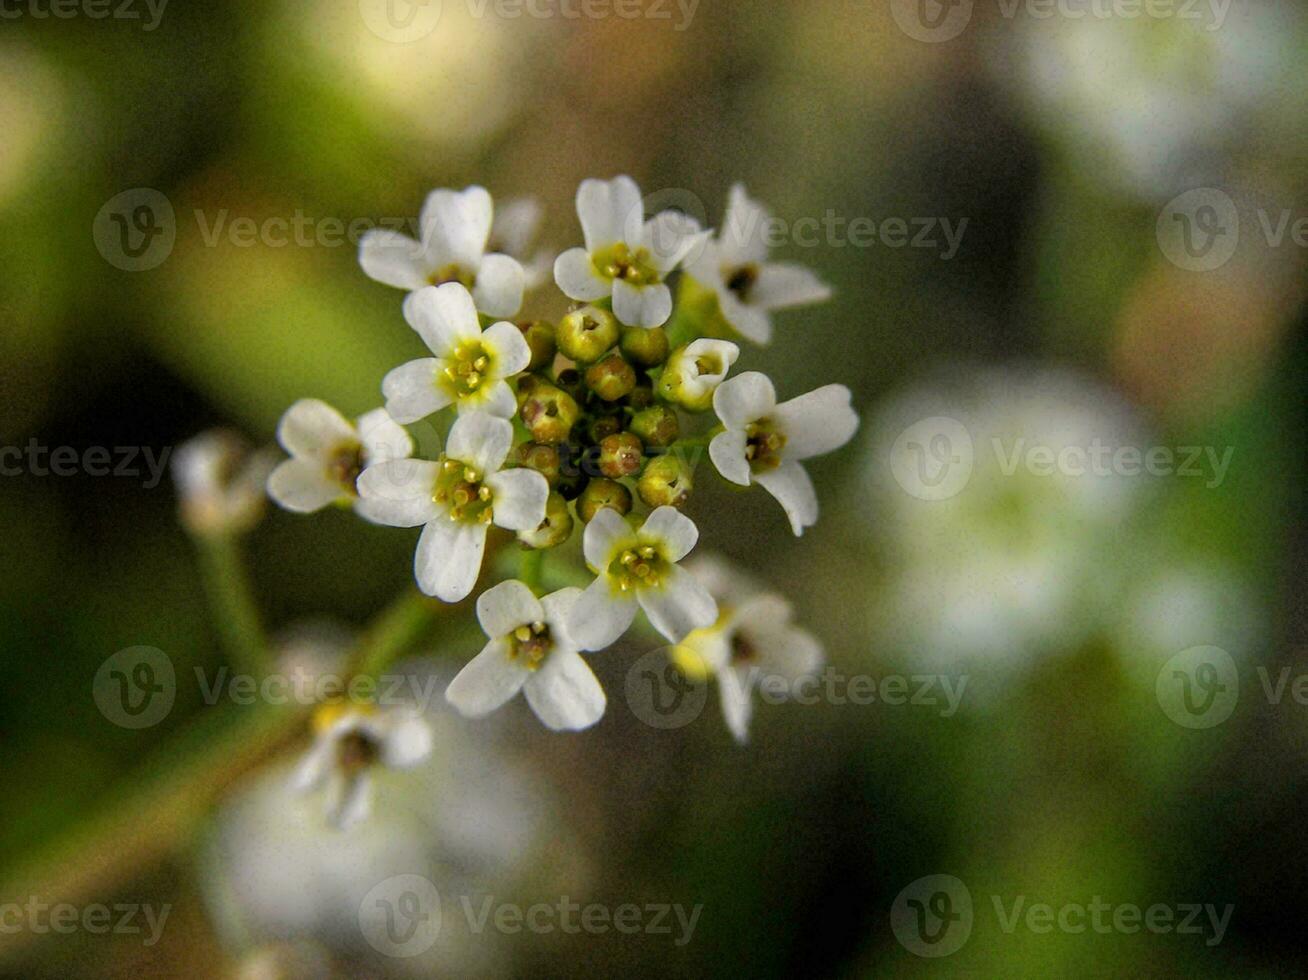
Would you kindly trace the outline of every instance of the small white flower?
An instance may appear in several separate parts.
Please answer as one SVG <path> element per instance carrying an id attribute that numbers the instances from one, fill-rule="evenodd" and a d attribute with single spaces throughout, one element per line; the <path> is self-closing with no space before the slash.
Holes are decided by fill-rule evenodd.
<path id="1" fill-rule="evenodd" d="M 401 424 L 413 423 L 453 403 L 460 413 L 479 409 L 507 419 L 516 412 L 515 395 L 506 380 L 525 370 L 532 355 L 520 329 L 507 321 L 497 322 L 483 331 L 471 296 L 463 286 L 453 283 L 435 287 L 425 287 L 410 294 L 404 302 L 404 317 L 436 356 L 411 361 L 389 372 L 382 381 L 387 411 Z"/>
<path id="2" fill-rule="evenodd" d="M 582 590 L 566 588 L 539 599 L 523 582 L 509 579 L 484 592 L 477 600 L 477 616 L 490 641 L 460 672 L 446 689 L 447 700 L 466 716 L 481 717 L 500 707 L 521 689 L 534 712 L 552 730 L 580 730 L 591 726 L 601 718 L 606 706 L 605 694 L 568 633 L 568 617 Z"/>
<path id="3" fill-rule="evenodd" d="M 359 261 L 366 274 L 381 283 L 412 291 L 431 285 L 459 283 L 470 289 L 478 310 L 490 317 L 511 317 L 521 309 L 525 275 L 522 266 L 510 255 L 486 252 L 492 231 L 494 209 L 491 196 L 483 187 L 473 186 L 461 191 L 441 189 L 430 192 L 420 215 L 421 243 L 392 229 L 371 229 L 360 241 Z"/>
<path id="4" fill-rule="evenodd" d="M 711 406 L 714 393 L 739 355 L 739 347 L 729 341 L 701 338 L 672 353 L 659 377 L 659 393 L 690 411 L 705 411 Z"/>
<path id="5" fill-rule="evenodd" d="M 760 344 L 769 343 L 772 334 L 771 312 L 826 301 L 831 297 L 831 289 L 806 267 L 786 262 L 768 262 L 769 248 L 766 237 L 773 218 L 762 204 L 747 195 L 742 184 L 732 186 L 723 227 L 685 270 L 690 276 L 716 293 L 724 319 L 745 337 Z"/>
<path id="6" fill-rule="evenodd" d="M 445 452 L 436 462 L 414 459 L 393 460 L 368 467 L 358 479 L 359 490 L 376 522 L 399 527 L 424 526 L 415 555 L 415 576 L 422 591 L 446 602 L 459 602 L 472 591 L 480 570 L 487 531 L 491 523 L 514 532 L 536 528 L 544 519 L 549 487 L 544 475 L 527 468 L 501 470 L 513 440 L 512 423 L 481 411 L 459 416 L 450 431 Z"/>
<path id="7" fill-rule="evenodd" d="M 850 405 L 850 389 L 832 383 L 778 405 L 772 381 L 759 372 L 747 372 L 720 385 L 713 396 L 714 409 L 727 430 L 714 437 L 709 446 L 710 457 L 723 478 L 746 487 L 756 481 L 778 500 L 789 518 L 796 537 L 817 521 L 818 503 L 812 482 L 800 461 L 835 450 L 850 440 L 860 424 Z"/>
<path id="8" fill-rule="evenodd" d="M 266 506 L 265 483 L 275 463 L 275 453 L 263 450 L 254 453 L 237 434 L 224 430 L 209 430 L 189 440 L 178 448 L 173 460 L 173 477 L 178 489 L 182 521 L 194 534 L 225 533 L 247 530 L 259 521 Z"/>
<path id="9" fill-rule="evenodd" d="M 506 254 L 518 261 L 524 269 L 524 289 L 533 289 L 548 279 L 553 261 L 547 249 L 532 249 L 543 217 L 543 208 L 535 198 L 521 197 L 502 202 L 496 209 L 487 247 L 488 251 Z"/>
<path id="10" fill-rule="evenodd" d="M 299 513 L 313 513 L 333 503 L 352 503 L 360 515 L 371 521 L 369 504 L 359 498 L 356 485 L 359 474 L 371 464 L 412 456 L 413 444 L 408 433 L 381 408 L 365 413 L 354 425 L 327 403 L 316 399 L 302 399 L 291 406 L 283 415 L 278 427 L 277 440 L 292 457 L 280 463 L 267 480 L 268 495 L 283 508 Z"/>
<path id="11" fill-rule="evenodd" d="M 365 819 L 371 810 L 372 785 L 371 768 L 378 763 L 396 770 L 412 769 L 430 755 L 433 741 L 431 729 L 421 715 L 410 709 L 377 710 L 370 705 L 344 702 L 330 702 L 319 707 L 314 716 L 314 743 L 293 775 L 292 786 L 298 792 L 311 792 L 327 786 L 327 819 L 332 826 L 345 830 Z"/>
<path id="12" fill-rule="evenodd" d="M 711 675 L 717 678 L 724 719 L 737 741 L 746 743 L 752 708 L 751 692 L 763 682 L 772 690 L 792 690 L 798 681 L 815 673 L 825 659 L 820 642 L 810 633 L 791 625 L 792 609 L 782 597 L 770 593 L 744 594 L 738 583 L 726 584 L 713 565 L 702 571 L 699 561 L 688 568 L 711 592 L 715 583 L 727 590 L 713 595 L 719 602 L 720 615 L 713 626 L 692 632 L 673 649 L 673 657 L 679 668 L 691 678 L 704 679 Z"/>
<path id="13" fill-rule="evenodd" d="M 669 209 L 645 222 L 641 193 L 636 183 L 630 178 L 622 175 L 610 181 L 583 180 L 575 199 L 586 246 L 570 249 L 558 257 L 553 268 L 558 287 L 573 300 L 592 302 L 611 296 L 614 315 L 624 324 L 649 328 L 661 326 L 672 315 L 672 295 L 664 281 L 691 252 L 706 241 L 707 235 L 690 216 Z"/>
<path id="14" fill-rule="evenodd" d="M 583 650 L 600 650 L 617 640 L 633 622 L 638 604 L 658 631 L 675 644 L 693 630 L 711 625 L 718 618 L 717 603 L 695 578 L 677 564 L 694 548 L 699 533 L 693 522 L 672 506 L 661 506 L 652 512 L 638 531 L 611 509 L 602 509 L 585 528 L 583 543 L 585 559 L 598 576 L 575 603 L 569 621 L 569 634 Z"/>

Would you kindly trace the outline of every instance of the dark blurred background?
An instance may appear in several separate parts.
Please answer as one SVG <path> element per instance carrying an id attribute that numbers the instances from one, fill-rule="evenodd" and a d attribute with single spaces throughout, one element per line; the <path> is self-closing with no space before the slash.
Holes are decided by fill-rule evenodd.
<path id="1" fill-rule="evenodd" d="M 551 736 L 519 702 L 484 724 L 439 717 L 437 764 L 393 793 L 423 796 L 401 826 L 383 821 L 374 842 L 331 839 L 278 794 L 299 730 L 260 739 L 238 711 L 212 708 L 185 682 L 166 720 L 142 731 L 110 724 L 89 695 L 98 668 L 115 650 L 158 646 L 185 676 L 226 662 L 170 478 L 40 475 L 24 462 L 0 478 L 3 791 L 0 795 L 0 900 L 171 904 L 162 938 L 3 930 L 0 961 L 10 977 L 242 976 L 349 975 L 700 975 L 1279 976 L 1302 970 L 1308 707 L 1291 694 L 1308 661 L 1304 619 L 1303 280 L 1305 54 L 1303 10 L 1288 2 L 1195 8 L 1198 17 L 1122 15 L 1127 3 L 1032 5 L 839 2 L 644 4 L 633 19 L 574 6 L 418 5 L 404 28 L 373 1 L 232 3 L 68 7 L 64 18 L 36 0 L 4 6 L 0 41 L 0 446 L 174 448 L 203 429 L 224 425 L 263 445 L 295 398 L 322 397 L 353 416 L 378 405 L 381 376 L 422 349 L 399 315 L 400 294 L 365 278 L 343 225 L 414 217 L 428 189 L 482 183 L 499 199 L 534 194 L 546 207 L 541 243 L 557 251 L 581 240 L 571 199 L 581 178 L 630 173 L 649 194 L 698 203 L 717 222 L 735 180 L 790 219 L 967 220 L 955 255 L 937 229 L 930 243 L 789 242 L 779 254 L 815 268 L 837 288 L 832 303 L 783 315 L 770 348 L 747 348 L 738 367 L 769 372 L 784 398 L 834 380 L 849 385 L 864 423 L 856 443 L 812 465 L 824 512 L 820 525 L 796 541 L 766 494 L 736 495 L 706 473 L 691 510 L 709 546 L 786 593 L 841 675 L 967 678 L 960 710 L 887 703 L 760 706 L 749 747 L 733 744 L 715 706 L 675 731 L 646 726 L 622 698 L 628 667 L 653 644 L 637 638 L 593 659 L 611 701 L 602 724 L 581 736 Z M 693 938 L 607 935 L 444 935 L 431 960 L 379 958 L 347 928 L 350 883 L 415 860 L 500 901 L 668 902 L 704 906 Z M 275 634 L 324 617 L 358 631 L 410 583 L 413 536 L 334 512 L 307 519 L 273 511 L 243 543 L 262 615 Z M 1141 477 L 1085 492 L 1084 480 L 1009 478 L 981 458 L 991 438 L 1065 439 L 1093 433 L 1134 446 L 1230 449 L 1223 478 Z M 1235 907 L 1223 936 L 1004 928 L 992 900 Z M 977 463 L 966 491 L 937 508 L 892 481 L 886 448 L 908 424 L 931 415 L 961 418 L 977 442 Z M 934 873 L 965 882 L 975 908 L 969 940 L 949 956 L 925 957 L 891 925 L 897 895 Z M 1156 682 L 1172 656 L 1201 644 L 1225 651 L 1239 676 L 1230 717 L 1199 728 L 1176 723 Z M 174 246 L 154 267 L 132 272 L 97 246 L 96 215 L 119 194 L 154 189 L 175 213 Z M 1228 202 L 1238 216 L 1239 246 L 1213 269 L 1172 235 L 1179 194 L 1199 188 L 1197 221 Z M 427 638 L 434 669 L 445 677 L 478 648 L 470 610 L 459 608 Z M 237 218 L 290 222 L 291 236 L 228 234 Z M 530 296 L 527 310 L 557 316 L 561 299 L 550 284 Z M 320 964 L 296 975 L 280 957 Z"/>

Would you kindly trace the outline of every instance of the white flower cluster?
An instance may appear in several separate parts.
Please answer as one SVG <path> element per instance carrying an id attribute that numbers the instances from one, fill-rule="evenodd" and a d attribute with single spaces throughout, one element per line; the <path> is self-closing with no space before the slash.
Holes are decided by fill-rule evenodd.
<path id="1" fill-rule="evenodd" d="M 537 595 L 538 574 L 504 581 L 479 594 L 475 610 L 490 641 L 450 684 L 446 698 L 467 716 L 485 715 L 521 691 L 542 722 L 553 730 L 578 730 L 594 724 L 605 711 L 605 694 L 581 654 L 610 646 L 630 628 L 639 610 L 672 645 L 694 637 L 714 673 L 760 650 L 792 663 L 779 648 L 795 635 L 803 664 L 821 658 L 815 639 L 788 629 L 789 610 L 780 599 L 721 607 L 711 588 L 679 564 L 696 546 L 700 529 L 683 511 L 694 485 L 694 463 L 704 448 L 722 477 L 743 487 L 758 483 L 779 501 L 796 536 L 818 519 L 817 497 L 802 461 L 846 444 L 859 425 L 846 387 L 832 384 L 779 404 L 772 381 L 755 371 L 727 378 L 741 352 L 734 338 L 770 339 L 772 311 L 827 298 L 830 291 L 810 271 L 769 260 L 762 234 L 767 213 L 739 187 L 733 189 L 723 231 L 713 234 L 679 211 L 645 217 L 641 192 L 630 178 L 584 181 L 575 198 L 584 242 L 553 262 L 554 280 L 572 304 L 558 321 L 514 321 L 543 264 L 527 258 L 540 210 L 522 201 L 498 217 L 484 188 L 433 191 L 421 212 L 422 242 L 378 229 L 361 242 L 360 263 L 371 278 L 408 291 L 402 313 L 431 354 L 393 369 L 381 384 L 385 404 L 352 422 L 322 401 L 302 400 L 285 412 L 277 436 L 289 455 L 268 480 L 269 495 L 288 511 L 309 512 L 340 503 L 374 524 L 420 528 L 414 574 L 422 592 L 454 604 L 475 590 L 492 526 L 514 534 L 529 562 L 568 541 L 579 520 L 590 585 Z M 403 427 L 453 408 L 445 450 L 435 459 L 415 458 L 413 441 Z M 728 707 L 733 730 L 743 738 L 747 707 Z M 324 731 L 357 735 L 366 726 L 342 722 Z M 711 408 L 718 421 L 689 430 Z M 386 756 L 381 744 L 356 756 Z M 669 281 L 679 273 L 677 301 Z"/>

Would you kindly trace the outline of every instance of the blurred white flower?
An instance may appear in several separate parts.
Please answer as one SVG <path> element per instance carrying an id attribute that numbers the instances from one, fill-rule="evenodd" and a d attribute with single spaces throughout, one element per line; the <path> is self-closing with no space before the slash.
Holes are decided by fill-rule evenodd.
<path id="1" fill-rule="evenodd" d="M 532 289 L 548 280 L 553 262 L 548 250 L 532 250 L 545 212 L 536 198 L 520 197 L 504 201 L 496 207 L 486 251 L 503 253 L 517 260 L 523 268 L 525 276 L 524 289 Z"/>
<path id="2" fill-rule="evenodd" d="M 178 490 L 182 522 L 195 534 L 232 533 L 247 530 L 255 525 L 263 514 L 266 506 L 265 484 L 275 463 L 275 454 L 269 450 L 253 451 L 238 434 L 225 430 L 208 430 L 180 445 L 173 457 L 173 475 Z"/>

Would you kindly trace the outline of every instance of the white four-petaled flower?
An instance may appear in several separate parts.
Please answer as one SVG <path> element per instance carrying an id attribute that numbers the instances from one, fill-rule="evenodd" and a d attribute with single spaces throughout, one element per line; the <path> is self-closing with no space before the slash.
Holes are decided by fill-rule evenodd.
<path id="1" fill-rule="evenodd" d="M 710 457 L 723 478 L 743 486 L 757 481 L 781 503 L 797 536 L 817 521 L 818 504 L 814 487 L 800 461 L 838 449 L 854 435 L 860 421 L 850 406 L 850 389 L 840 384 L 827 385 L 778 405 L 772 381 L 759 372 L 747 372 L 721 384 L 714 394 L 713 405 L 726 430 L 714 437 L 709 446 Z"/>
<path id="2" fill-rule="evenodd" d="M 568 618 L 581 590 L 570 587 L 539 598 L 522 582 L 510 579 L 483 593 L 477 600 L 477 616 L 490 641 L 460 672 L 446 689 L 447 700 L 466 716 L 479 717 L 492 712 L 522 690 L 531 708 L 545 725 L 554 730 L 580 730 L 595 724 L 603 714 L 606 706 L 604 691 L 568 633 Z"/>
<path id="3" fill-rule="evenodd" d="M 415 767 L 430 755 L 433 741 L 430 727 L 417 711 L 406 708 L 379 710 L 371 705 L 345 702 L 329 702 L 319 707 L 314 716 L 314 742 L 292 777 L 292 787 L 299 792 L 310 792 L 327 785 L 326 811 L 328 822 L 339 829 L 347 829 L 366 818 L 371 808 L 372 786 L 371 770 L 378 763 L 388 768 L 401 770 Z"/>
<path id="4" fill-rule="evenodd" d="M 661 506 L 652 512 L 638 531 L 610 508 L 601 509 L 586 527 L 583 539 L 584 558 L 598 576 L 574 604 L 567 631 L 583 650 L 600 650 L 617 640 L 633 622 L 638 604 L 658 631 L 675 644 L 693 630 L 711 625 L 718 615 L 716 602 L 696 579 L 677 564 L 694 548 L 699 533 L 693 522 L 672 506 Z"/>
<path id="5" fill-rule="evenodd" d="M 686 272 L 697 281 L 716 292 L 723 318 L 744 337 L 761 344 L 769 343 L 772 330 L 770 312 L 824 301 L 830 298 L 832 290 L 807 268 L 790 262 L 768 262 L 769 248 L 767 237 L 772 224 L 772 216 L 762 204 L 747 195 L 742 184 L 732 186 L 723 226 L 716 235 L 686 266 Z"/>
<path id="6" fill-rule="evenodd" d="M 620 176 L 610 181 L 589 179 L 582 182 L 575 198 L 586 246 L 573 248 L 560 255 L 553 266 L 558 287 L 573 300 L 592 302 L 611 296 L 614 315 L 624 324 L 648 328 L 662 326 L 672 313 L 672 295 L 664 279 L 708 238 L 693 217 L 668 209 L 646 222 L 640 189 L 630 177 Z"/>
<path id="7" fill-rule="evenodd" d="M 382 407 L 366 413 L 354 424 L 325 402 L 317 399 L 303 399 L 293 404 L 283 415 L 278 427 L 277 440 L 292 457 L 278 464 L 267 480 L 267 490 L 271 498 L 285 509 L 300 513 L 312 513 L 336 502 L 353 503 L 357 513 L 371 521 L 370 506 L 358 496 L 356 484 L 359 475 L 368 465 L 412 456 L 413 444 L 408 433 Z"/>
<path id="8" fill-rule="evenodd" d="M 470 289 L 478 310 L 490 317 L 510 317 L 521 309 L 525 278 L 523 267 L 510 255 L 486 252 L 494 221 L 494 209 L 491 196 L 483 187 L 473 186 L 461 191 L 441 189 L 429 193 L 419 220 L 421 242 L 390 229 L 372 229 L 361 238 L 359 261 L 366 274 L 377 281 L 410 291 L 445 283 L 460 283 Z M 522 221 L 522 215 L 514 215 L 515 220 Z"/>
<path id="9" fill-rule="evenodd" d="M 450 431 L 445 452 L 437 462 L 413 459 L 395 460 L 368 467 L 358 479 L 359 490 L 377 522 L 399 527 L 424 526 L 415 555 L 415 576 L 422 591 L 448 602 L 460 601 L 472 591 L 480 570 L 489 524 L 515 531 L 534 529 L 544 520 L 549 487 L 544 475 L 526 468 L 501 470 L 512 443 L 513 429 L 509 421 L 479 411 L 458 417 Z"/>
<path id="10" fill-rule="evenodd" d="M 382 381 L 387 411 L 401 424 L 413 423 L 453 403 L 460 413 L 479 410 L 507 419 L 516 412 L 516 399 L 507 380 L 526 369 L 532 354 L 519 328 L 506 321 L 497 322 L 483 331 L 471 296 L 463 286 L 454 283 L 418 289 L 406 298 L 403 309 L 407 321 L 436 356 L 411 361 L 390 371 Z"/>

